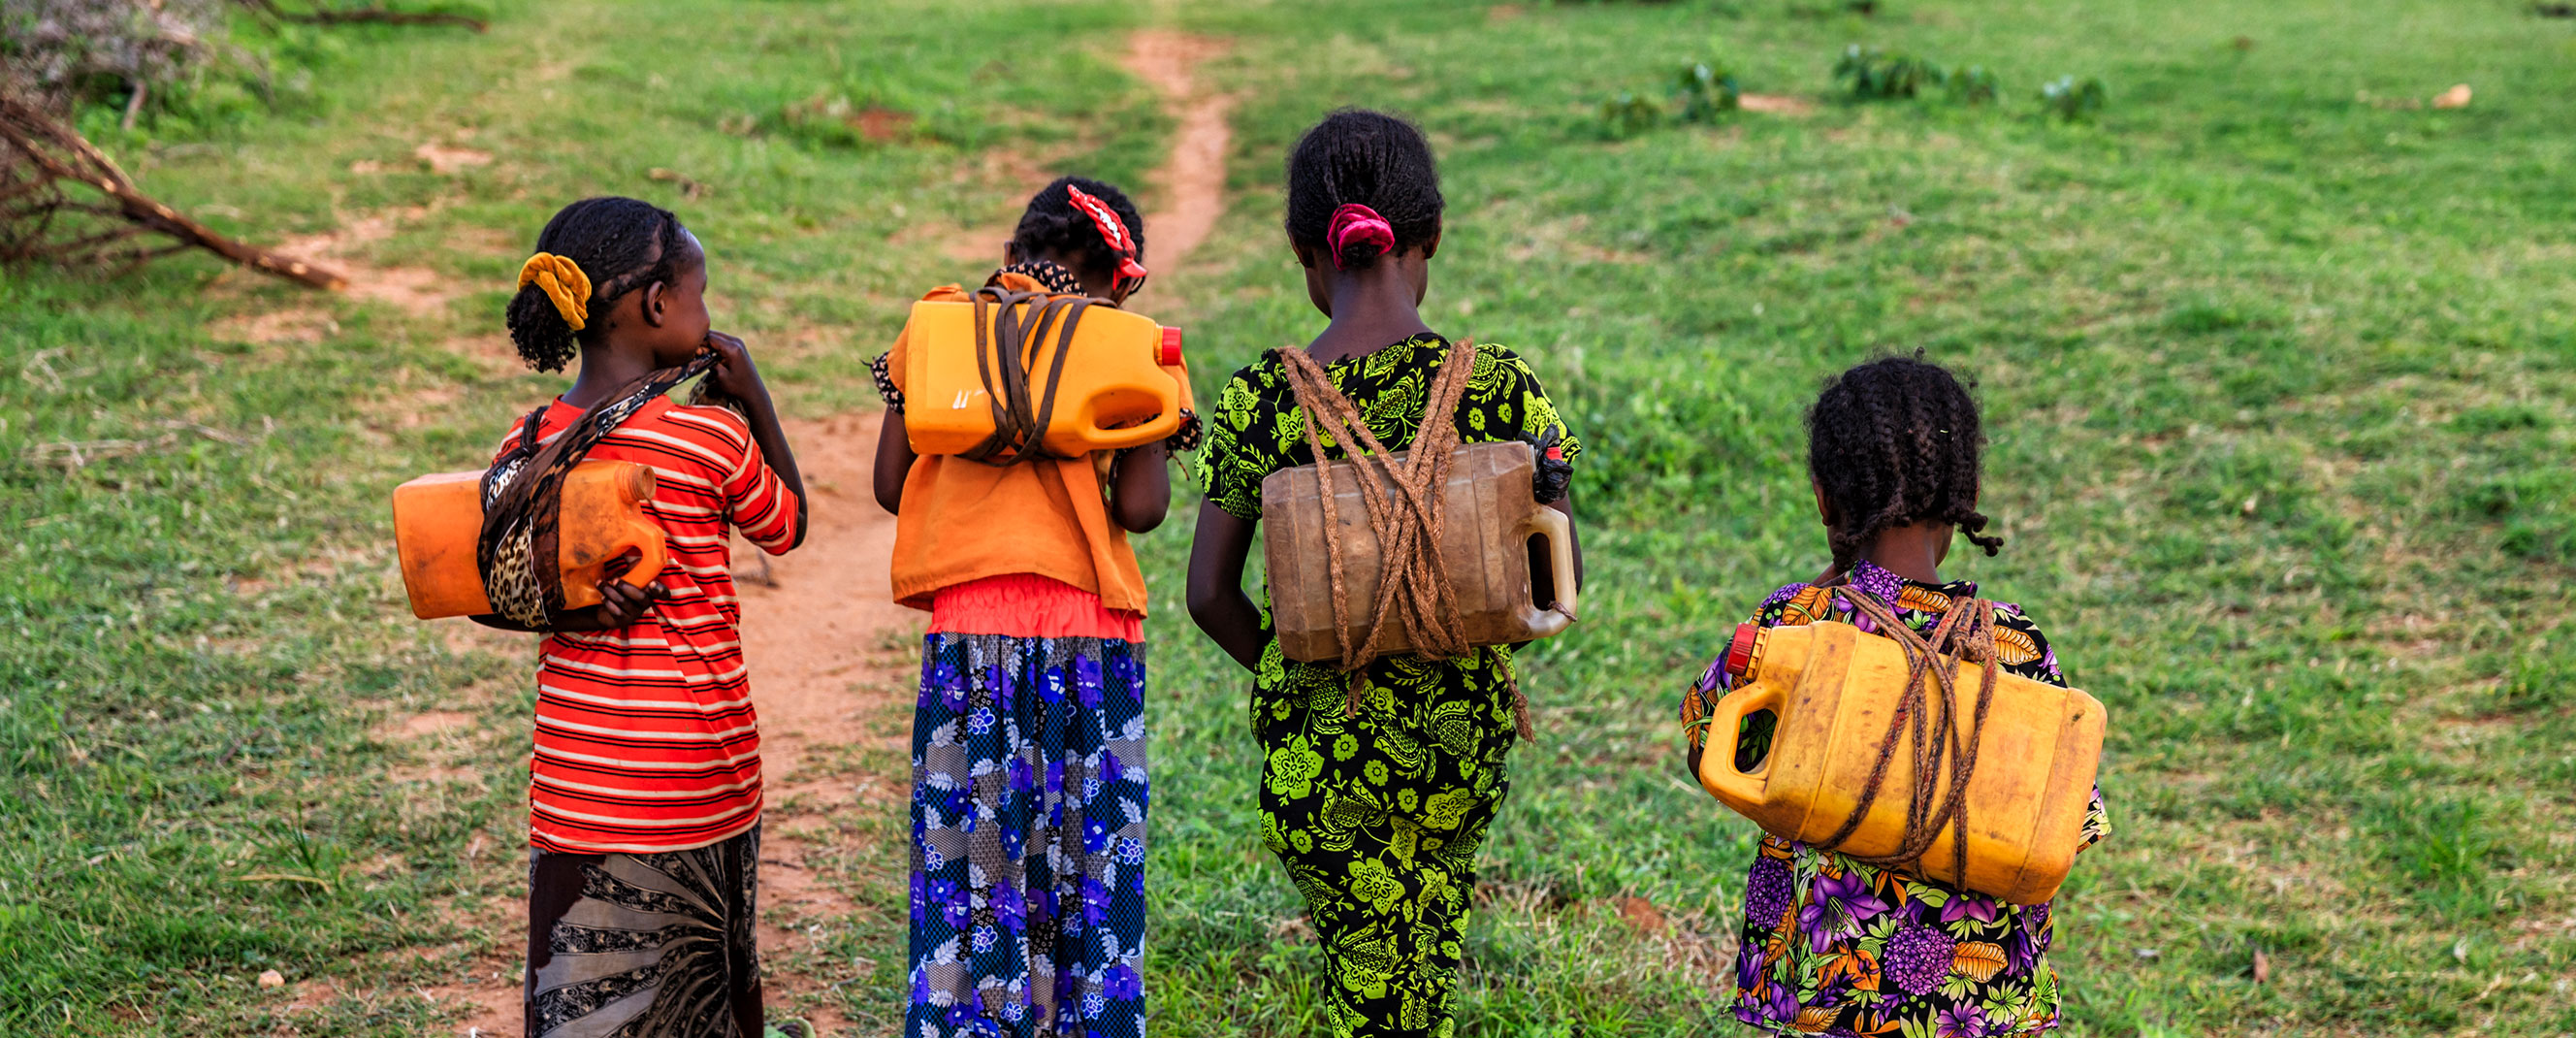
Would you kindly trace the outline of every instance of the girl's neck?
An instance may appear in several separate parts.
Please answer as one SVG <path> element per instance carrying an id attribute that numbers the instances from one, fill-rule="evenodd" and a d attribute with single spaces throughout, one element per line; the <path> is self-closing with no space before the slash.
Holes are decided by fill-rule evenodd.
<path id="1" fill-rule="evenodd" d="M 1902 578 L 1928 584 L 1942 584 L 1937 569 L 1945 557 L 1954 529 L 1948 524 L 1919 523 L 1885 529 L 1862 555 L 1865 560 Z"/>
<path id="2" fill-rule="evenodd" d="M 647 352 L 639 349 L 621 349 L 611 342 L 595 346 L 585 345 L 581 354 L 581 362 L 572 384 L 560 397 L 566 404 L 586 409 L 604 401 L 611 392 L 655 370 L 656 366 Z"/>
<path id="3" fill-rule="evenodd" d="M 1331 315 L 1329 326 L 1313 340 L 1308 350 L 1320 361 L 1329 363 L 1365 354 L 1391 344 L 1432 332 L 1419 313 L 1414 287 L 1391 257 L 1362 270 L 1335 274 L 1330 283 Z"/>

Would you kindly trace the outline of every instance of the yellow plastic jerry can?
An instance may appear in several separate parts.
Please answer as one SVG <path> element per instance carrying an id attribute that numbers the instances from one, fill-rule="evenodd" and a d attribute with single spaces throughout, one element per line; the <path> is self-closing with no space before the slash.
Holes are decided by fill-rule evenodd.
<path id="1" fill-rule="evenodd" d="M 1835 621 L 1764 629 L 1744 624 L 1721 665 L 1737 679 L 1735 689 L 1716 704 L 1699 776 L 1705 789 L 1727 806 L 1780 838 L 1819 844 L 1839 830 L 1859 803 L 1909 679 L 1907 660 L 1898 642 Z M 2091 800 L 2106 724 L 2105 708 L 2083 691 L 1999 673 L 1963 802 L 1968 810 L 1966 871 L 1957 875 L 1954 832 L 1948 825 L 1906 872 L 2017 904 L 2036 904 L 2052 898 L 2072 867 Z M 1900 734 L 1870 811 L 1837 851 L 1863 857 L 1893 855 L 1903 844 L 1913 785 L 1911 735 Z M 1962 661 L 1949 699 L 1963 739 L 1971 732 L 1982 667 Z M 1736 756 L 1744 719 L 1765 711 L 1777 716 L 1767 752 L 1741 769 Z M 1936 805 L 1949 791 L 1946 765 L 1934 785 Z M 1943 697 L 1935 683 L 1925 701 L 1938 709 Z"/>
<path id="2" fill-rule="evenodd" d="M 561 487 L 557 553 L 565 608 L 583 608 L 603 601 L 596 587 L 611 562 L 633 551 L 641 557 L 621 579 L 640 587 L 659 577 L 667 558 L 664 529 L 646 512 L 658 482 L 652 468 L 634 461 L 581 461 L 565 474 Z M 397 486 L 391 498 L 399 562 L 410 604 L 420 619 L 492 613 L 476 558 L 484 514 L 480 494 L 481 470 L 426 475 Z"/>
<path id="3" fill-rule="evenodd" d="M 1097 302 L 1081 309 L 1069 338 L 1061 334 L 1072 300 L 1040 296 L 1012 307 L 983 306 L 982 335 L 977 334 L 978 305 L 972 302 L 920 301 L 911 310 L 904 378 L 908 440 L 916 454 L 963 455 L 987 441 L 996 431 L 995 392 L 1010 392 L 994 351 L 996 324 L 1006 318 L 1033 328 L 1023 339 L 1019 357 L 1033 420 L 1044 408 L 1042 445 L 1060 458 L 1138 446 L 1166 438 L 1179 429 L 1182 409 L 1191 405 L 1188 372 L 1181 355 L 1180 329 L 1161 327 L 1150 318 Z M 1052 409 L 1041 407 L 1052 383 Z"/>

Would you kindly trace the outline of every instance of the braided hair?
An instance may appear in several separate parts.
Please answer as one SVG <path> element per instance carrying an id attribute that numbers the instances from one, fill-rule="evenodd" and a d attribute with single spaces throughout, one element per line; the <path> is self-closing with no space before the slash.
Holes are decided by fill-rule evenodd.
<path id="1" fill-rule="evenodd" d="M 1345 204 L 1361 204 L 1375 211 L 1393 227 L 1393 248 L 1360 239 L 1347 242 L 1337 264 L 1344 269 L 1366 269 L 1384 252 L 1400 252 L 1430 241 L 1441 232 L 1444 204 L 1432 151 L 1420 130 L 1401 118 L 1373 110 L 1348 108 L 1333 112 L 1305 133 L 1288 158 L 1285 229 L 1293 244 L 1319 253 L 1325 250 L 1334 214 Z"/>
<path id="2" fill-rule="evenodd" d="M 1919 350 L 1911 356 L 1891 356 L 1861 364 L 1829 380 L 1807 415 L 1810 475 L 1824 497 L 1840 512 L 1841 522 L 1828 534 L 1836 569 L 1846 571 L 1889 528 L 1928 520 L 1953 525 L 1990 557 L 1999 551 L 2002 537 L 1980 535 L 1990 520 L 1977 510 L 1983 440 L 1979 412 L 1967 386 L 1946 369 L 1925 360 Z"/>
<path id="3" fill-rule="evenodd" d="M 1010 239 L 1024 259 L 1058 256 L 1073 262 L 1081 274 L 1105 276 L 1119 267 L 1120 255 L 1104 238 L 1098 226 L 1072 203 L 1068 187 L 1078 189 L 1104 202 L 1116 215 L 1137 247 L 1136 260 L 1143 261 L 1145 245 L 1142 216 L 1132 201 L 1120 188 L 1089 178 L 1068 176 L 1053 181 L 1031 199 Z"/>
<path id="4" fill-rule="evenodd" d="M 521 288 L 507 306 L 506 320 L 514 345 L 527 364 L 540 371 L 560 370 L 577 354 L 581 337 L 595 335 L 606 326 L 605 314 L 623 295 L 656 282 L 673 283 L 689 258 L 681 224 L 673 213 L 637 199 L 610 196 L 585 199 L 564 207 L 549 221 L 536 242 L 535 251 L 571 258 L 592 281 L 589 309 L 595 316 L 583 332 L 575 332 L 542 289 L 532 284 Z"/>

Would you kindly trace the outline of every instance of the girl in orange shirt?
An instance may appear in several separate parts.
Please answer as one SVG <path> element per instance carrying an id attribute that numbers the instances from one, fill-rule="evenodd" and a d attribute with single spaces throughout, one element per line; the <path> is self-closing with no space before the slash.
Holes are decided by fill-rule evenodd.
<path id="1" fill-rule="evenodd" d="M 1163 443 L 1089 457 L 994 466 L 957 457 L 914 455 L 907 442 L 900 382 L 908 333 L 876 365 L 888 405 L 878 450 L 874 492 L 899 523 L 891 576 L 898 601 L 930 612 L 913 740 L 908 1037 L 987 1034 L 1138 1038 L 1142 1035 L 1143 862 L 1148 788 L 1144 750 L 1143 581 L 1125 536 L 1159 526 L 1170 501 Z M 1143 284 L 1141 218 L 1122 191 L 1095 181 L 1068 176 L 1033 198 L 988 286 L 1122 302 Z M 952 285 L 932 291 L 927 300 L 966 300 L 969 294 Z"/>

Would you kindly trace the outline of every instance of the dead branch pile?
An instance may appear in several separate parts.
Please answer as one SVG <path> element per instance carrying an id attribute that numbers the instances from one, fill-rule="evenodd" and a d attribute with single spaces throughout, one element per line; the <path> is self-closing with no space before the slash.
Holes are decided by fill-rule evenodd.
<path id="1" fill-rule="evenodd" d="M 228 238 L 142 193 L 114 162 L 73 129 L 35 104 L 0 85 L 0 265 L 44 262 L 109 269 L 121 274 L 155 258 L 198 247 L 248 267 L 329 291 L 345 287 L 345 278 L 333 271 Z"/>

